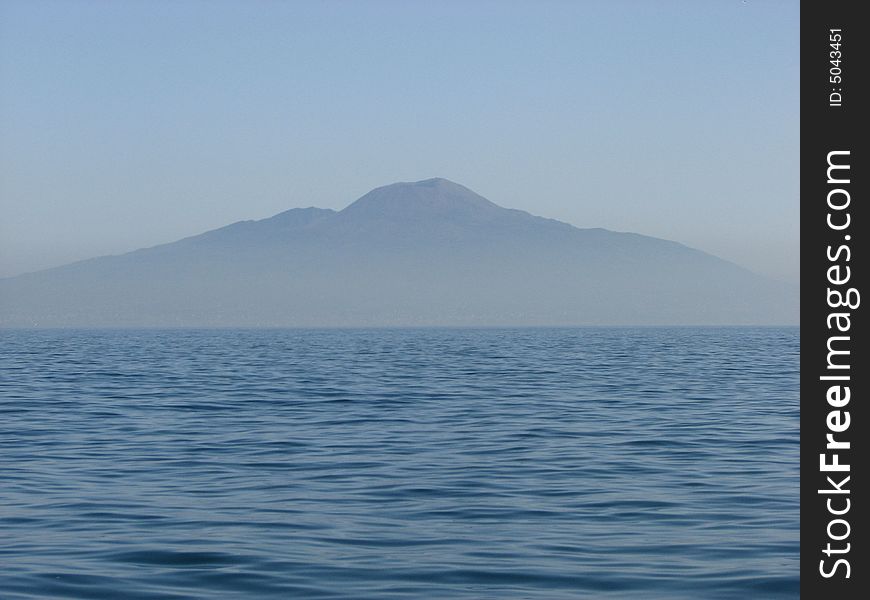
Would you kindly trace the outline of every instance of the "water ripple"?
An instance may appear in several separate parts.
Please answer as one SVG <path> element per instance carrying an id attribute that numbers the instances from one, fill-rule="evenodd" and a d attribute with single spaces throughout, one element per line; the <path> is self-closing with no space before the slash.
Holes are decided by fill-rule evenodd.
<path id="1" fill-rule="evenodd" d="M 280 330 L 0 331 L 0 564 L 0 597 L 7 598 L 533 598 L 792 598 L 798 596 L 798 330 L 766 328 L 586 329 L 493 330 Z"/>

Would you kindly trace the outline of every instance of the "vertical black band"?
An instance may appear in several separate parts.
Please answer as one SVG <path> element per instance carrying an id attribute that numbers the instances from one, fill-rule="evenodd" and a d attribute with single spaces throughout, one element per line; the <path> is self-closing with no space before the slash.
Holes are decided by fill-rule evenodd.
<path id="1" fill-rule="evenodd" d="M 801 15 L 801 422 L 801 586 L 803 597 L 831 599 L 866 598 L 870 585 L 870 563 L 866 557 L 870 537 L 866 529 L 868 496 L 857 491 L 870 485 L 866 463 L 868 430 L 868 350 L 867 308 L 863 305 L 868 262 L 866 236 L 870 235 L 867 180 L 870 175 L 866 123 L 870 117 L 870 101 L 866 93 L 866 78 L 870 70 L 867 53 L 870 24 L 858 17 L 859 2 L 802 2 Z"/>

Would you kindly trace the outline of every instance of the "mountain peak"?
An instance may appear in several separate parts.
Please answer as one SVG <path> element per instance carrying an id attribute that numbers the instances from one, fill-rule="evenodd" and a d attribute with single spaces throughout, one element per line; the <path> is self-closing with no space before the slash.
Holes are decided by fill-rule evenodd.
<path id="1" fill-rule="evenodd" d="M 428 186 L 449 185 L 456 186 L 460 185 L 445 178 L 439 177 L 431 178 L 414 182 L 403 182 L 408 185 L 423 186 Z"/>
<path id="2" fill-rule="evenodd" d="M 450 213 L 454 214 L 498 210 L 498 206 L 464 186 L 443 178 L 431 178 L 414 182 L 400 182 L 376 188 L 355 201 L 341 212 L 348 215 L 397 216 L 407 216 L 415 214 Z"/>

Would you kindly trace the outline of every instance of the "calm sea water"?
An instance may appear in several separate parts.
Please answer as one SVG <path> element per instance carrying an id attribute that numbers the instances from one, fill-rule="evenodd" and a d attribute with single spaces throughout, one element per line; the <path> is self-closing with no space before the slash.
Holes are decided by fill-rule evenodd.
<path id="1" fill-rule="evenodd" d="M 789 598 L 798 596 L 798 371 L 799 329 L 618 328 L 486 330 L 321 330 L 0 331 L 0 598 L 21 598 L 645 598 Z"/>

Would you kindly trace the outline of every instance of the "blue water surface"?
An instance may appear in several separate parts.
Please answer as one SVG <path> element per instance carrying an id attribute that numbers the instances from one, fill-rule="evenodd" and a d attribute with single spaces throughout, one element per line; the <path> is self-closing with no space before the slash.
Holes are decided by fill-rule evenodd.
<path id="1" fill-rule="evenodd" d="M 332 598 L 363 599 L 418 598 L 793 598 L 798 596 L 799 329 L 793 328 L 583 328 L 575 329 L 229 330 L 1 331 L 0 351 L 0 598 Z"/>

